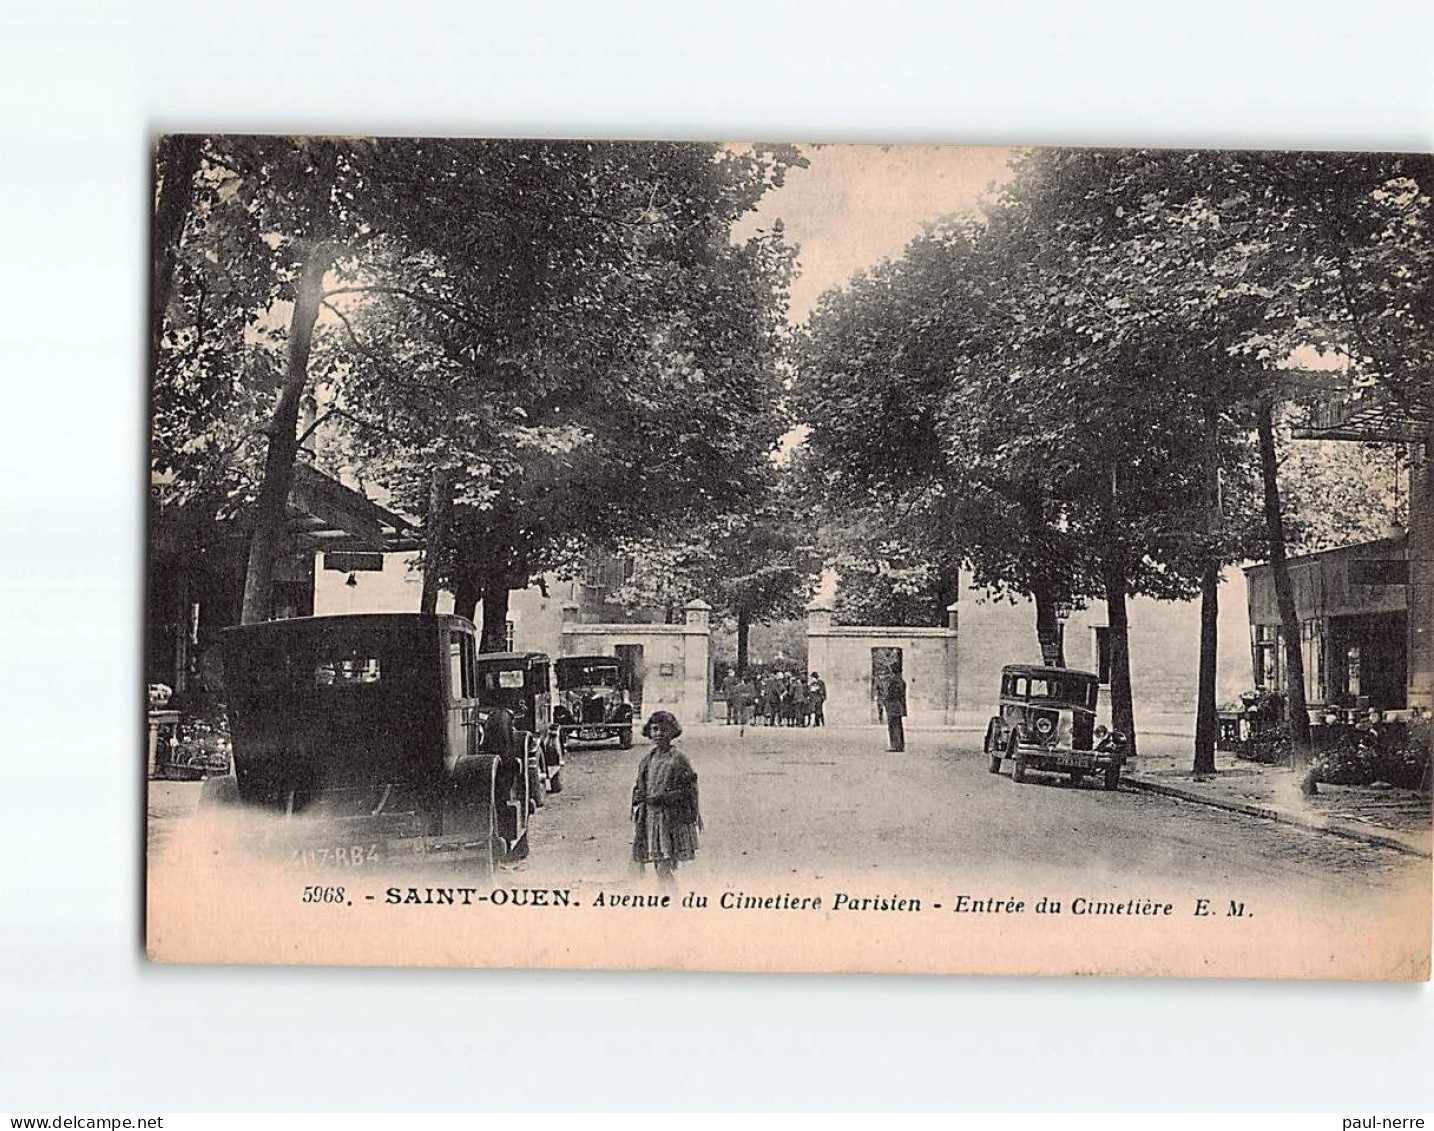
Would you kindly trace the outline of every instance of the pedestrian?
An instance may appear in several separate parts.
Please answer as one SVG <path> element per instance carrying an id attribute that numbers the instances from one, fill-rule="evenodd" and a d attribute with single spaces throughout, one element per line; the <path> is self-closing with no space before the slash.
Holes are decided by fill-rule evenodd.
<path id="1" fill-rule="evenodd" d="M 749 676 L 743 674 L 736 686 L 734 692 L 737 704 L 737 720 L 739 728 L 739 737 L 744 737 L 745 727 L 751 719 L 752 708 L 756 698 L 756 688 Z"/>
<path id="2" fill-rule="evenodd" d="M 641 733 L 655 743 L 640 763 L 632 795 L 632 815 L 634 822 L 633 860 L 637 865 L 653 864 L 659 884 L 673 885 L 679 861 L 693 861 L 698 845 L 698 831 L 702 828 L 696 772 L 687 757 L 673 745 L 683 730 L 674 715 L 666 711 L 657 711 L 650 716 Z"/>
<path id="3" fill-rule="evenodd" d="M 793 688 L 793 707 L 794 725 L 804 727 L 809 724 L 810 708 L 808 686 L 804 675 L 799 675 L 794 679 Z"/>
<path id="4" fill-rule="evenodd" d="M 774 727 L 778 724 L 778 719 L 780 707 L 780 684 L 775 672 L 768 676 L 763 689 L 763 705 L 768 725 Z"/>
<path id="5" fill-rule="evenodd" d="M 726 709 L 726 723 L 729 725 L 733 724 L 736 718 L 736 711 L 735 692 L 737 680 L 733 671 L 729 669 L 723 679 L 721 687 Z"/>
<path id="6" fill-rule="evenodd" d="M 894 752 L 904 752 L 904 718 L 907 713 L 907 685 L 899 669 L 892 672 L 885 684 L 884 699 L 884 709 L 887 723 L 889 739 L 889 751 Z"/>
<path id="7" fill-rule="evenodd" d="M 885 721 L 886 678 L 877 676 L 873 681 L 873 695 L 876 705 L 877 720 L 878 724 Z"/>
<path id="8" fill-rule="evenodd" d="M 826 686 L 819 672 L 812 671 L 809 692 L 812 709 L 813 725 L 817 727 L 825 726 L 824 713 L 824 704 L 826 696 Z"/>
<path id="9" fill-rule="evenodd" d="M 790 676 L 784 673 L 780 700 L 781 706 L 780 710 L 782 725 L 790 727 L 794 725 L 795 715 L 795 705 L 793 691 Z"/>

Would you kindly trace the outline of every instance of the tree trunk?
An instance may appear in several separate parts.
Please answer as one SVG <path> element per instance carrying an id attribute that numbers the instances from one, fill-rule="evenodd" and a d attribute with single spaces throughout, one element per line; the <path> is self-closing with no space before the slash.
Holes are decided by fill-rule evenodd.
<path id="1" fill-rule="evenodd" d="M 1054 588 L 1048 584 L 1039 583 L 1034 585 L 1032 593 L 1036 611 L 1036 631 L 1043 661 L 1047 665 L 1065 668 L 1062 626 L 1056 614 L 1056 597 Z"/>
<path id="2" fill-rule="evenodd" d="M 194 178 L 199 166 L 201 153 L 201 138 L 193 135 L 171 135 L 161 139 L 155 154 L 155 177 L 158 183 L 158 196 L 155 206 L 152 252 L 150 302 L 150 352 L 151 378 L 157 365 L 165 318 L 173 286 L 174 266 L 193 197 Z"/>
<path id="3" fill-rule="evenodd" d="M 1129 656 L 1129 637 L 1126 601 L 1128 581 L 1127 571 L 1122 551 L 1114 551 L 1102 560 L 1102 576 L 1105 590 L 1110 650 L 1110 691 L 1113 728 L 1127 736 L 1130 755 L 1136 754 L 1136 733 Z"/>
<path id="4" fill-rule="evenodd" d="M 1043 663 L 1051 666 L 1065 667 L 1061 626 L 1056 614 L 1057 586 L 1042 577 L 1031 584 L 1031 593 L 1036 611 L 1036 631 Z M 1041 487 L 1038 481 L 1028 478 L 1022 483 L 1021 504 L 1029 536 L 1034 541 L 1046 527 L 1046 510 Z"/>
<path id="5" fill-rule="evenodd" d="M 446 566 L 451 521 L 453 488 L 451 470 L 444 468 L 435 468 L 431 474 L 428 512 L 425 524 L 425 556 L 420 611 L 427 614 L 436 613 L 438 596 Z"/>
<path id="6" fill-rule="evenodd" d="M 744 608 L 739 608 L 737 612 L 736 647 L 736 667 L 739 678 L 747 673 L 749 650 L 750 612 Z"/>
<path id="7" fill-rule="evenodd" d="M 1205 548 L 1209 556 L 1201 578 L 1201 617 L 1197 707 L 1193 772 L 1197 774 L 1214 774 L 1218 731 L 1217 690 L 1218 622 L 1218 589 L 1221 567 L 1214 540 L 1220 529 L 1218 406 L 1213 396 L 1207 396 L 1203 407 L 1207 448 L 1206 473 L 1206 527 L 1211 543 Z"/>
<path id="8" fill-rule="evenodd" d="M 1277 471 L 1277 457 L 1274 438 L 1272 400 L 1264 399 L 1256 409 L 1267 537 L 1271 568 L 1280 615 L 1284 649 L 1288 710 L 1292 747 L 1292 766 L 1303 775 L 1302 788 L 1305 793 L 1317 792 L 1309 768 L 1311 738 L 1305 694 L 1305 679 L 1300 626 L 1288 567 Z"/>
<path id="9" fill-rule="evenodd" d="M 930 623 L 934 627 L 946 627 L 948 620 L 948 609 L 950 605 L 958 603 L 960 598 L 961 579 L 960 562 L 954 566 L 943 564 L 937 567 L 937 607 L 934 618 Z"/>
<path id="10" fill-rule="evenodd" d="M 507 577 L 502 576 L 485 579 L 481 584 L 482 604 L 482 624 L 480 649 L 483 653 L 507 651 L 506 627 L 507 623 L 510 591 Z"/>
<path id="11" fill-rule="evenodd" d="M 264 475 L 256 505 L 247 566 L 241 622 L 248 625 L 267 619 L 271 612 L 274 566 L 283 542 L 287 502 L 292 484 L 294 463 L 298 445 L 298 424 L 301 399 L 306 387 L 313 330 L 323 298 L 323 278 L 336 257 L 336 249 L 328 243 L 316 243 L 306 251 L 300 273 L 290 327 L 285 380 L 269 426 Z"/>
<path id="12" fill-rule="evenodd" d="M 1201 582 L 1201 597 L 1200 646 L 1198 676 L 1198 695 L 1193 772 L 1197 774 L 1211 774 L 1215 772 L 1215 757 L 1218 729 L 1217 696 L 1218 587 L 1221 569 L 1218 563 L 1211 562 L 1206 565 Z"/>
<path id="13" fill-rule="evenodd" d="M 477 582 L 467 573 L 458 575 L 454 584 L 454 613 L 476 623 L 476 614 L 480 593 Z"/>

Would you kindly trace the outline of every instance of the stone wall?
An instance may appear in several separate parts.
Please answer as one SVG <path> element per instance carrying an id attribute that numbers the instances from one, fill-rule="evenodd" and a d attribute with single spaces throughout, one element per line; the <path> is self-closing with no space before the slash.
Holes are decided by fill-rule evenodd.
<path id="1" fill-rule="evenodd" d="M 833 626 L 831 606 L 818 602 L 808 610 L 807 671 L 820 674 L 828 689 L 824 712 L 829 725 L 859 725 L 877 722 L 877 706 L 872 684 L 872 648 L 900 648 L 902 655 L 902 673 L 907 685 L 908 718 L 913 725 L 953 725 L 957 699 L 956 631 L 947 629 L 888 626 Z"/>
<path id="2" fill-rule="evenodd" d="M 684 607 L 684 623 L 679 625 L 633 623 L 629 624 L 587 624 L 571 620 L 563 624 L 556 656 L 617 655 L 618 646 L 634 645 L 642 647 L 642 696 L 641 711 L 644 717 L 659 709 L 671 711 L 683 724 L 703 722 L 711 719 L 711 692 L 710 605 L 699 600 Z"/>
<path id="3" fill-rule="evenodd" d="M 1139 720 L 1143 714 L 1194 714 L 1197 691 L 1200 621 L 1199 601 L 1161 601 L 1135 596 L 1127 601 L 1133 691 Z M 968 585 L 964 587 L 959 609 L 958 708 L 963 711 L 990 709 L 995 702 L 1002 665 L 1013 663 L 1041 663 L 1033 605 L 1026 599 L 1015 603 L 986 599 Z M 1217 670 L 1217 700 L 1226 703 L 1253 686 L 1245 579 L 1239 568 L 1226 569 L 1219 591 Z M 1103 600 L 1073 612 L 1065 624 L 1065 656 L 1068 667 L 1091 671 L 1097 670 L 1096 628 L 1107 623 Z"/>

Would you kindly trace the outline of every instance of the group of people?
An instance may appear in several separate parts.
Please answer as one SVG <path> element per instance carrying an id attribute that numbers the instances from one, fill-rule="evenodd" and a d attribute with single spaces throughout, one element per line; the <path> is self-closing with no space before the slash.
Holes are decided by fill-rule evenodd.
<path id="1" fill-rule="evenodd" d="M 764 722 L 770 726 L 825 726 L 824 707 L 827 694 L 826 685 L 817 671 L 806 675 L 778 670 L 757 680 L 747 673 L 739 677 L 730 671 L 724 679 L 722 689 L 727 708 L 726 723 L 743 727 L 749 722 Z"/>

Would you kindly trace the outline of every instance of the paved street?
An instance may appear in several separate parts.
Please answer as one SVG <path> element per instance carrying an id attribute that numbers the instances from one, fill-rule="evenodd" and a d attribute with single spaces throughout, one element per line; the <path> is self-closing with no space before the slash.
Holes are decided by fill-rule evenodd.
<path id="1" fill-rule="evenodd" d="M 975 733 L 913 730 L 903 755 L 886 753 L 884 728 L 809 729 L 750 727 L 740 740 L 733 727 L 689 727 L 681 742 L 700 774 L 705 829 L 700 856 L 688 874 L 728 877 L 793 873 L 818 879 L 825 869 L 939 877 L 1009 871 L 1013 860 L 1033 876 L 1068 876 L 1074 883 L 1155 876 L 1180 881 L 1276 887 L 1288 895 L 1361 894 L 1417 874 L 1429 864 L 1388 850 L 1130 790 L 1107 794 L 1091 781 L 1075 787 L 1065 778 L 1035 774 L 1025 786 L 988 773 Z M 608 881 L 625 874 L 629 833 L 627 802 L 640 750 L 593 749 L 570 754 L 564 794 L 552 799 L 535 821 L 532 856 L 520 869 L 545 877 Z"/>
<path id="2" fill-rule="evenodd" d="M 914 729 L 904 755 L 886 753 L 884 728 L 797 729 L 754 727 L 740 739 L 734 727 L 692 726 L 680 741 L 700 774 L 704 831 L 699 860 L 684 870 L 685 877 L 730 880 L 791 874 L 815 880 L 834 873 L 939 878 L 1013 874 L 1085 885 L 1157 878 L 1180 885 L 1273 888 L 1294 899 L 1352 898 L 1400 886 L 1428 870 L 1428 861 L 1383 848 L 1127 789 L 1107 794 L 1096 785 L 1035 773 L 1025 786 L 987 772 L 975 733 Z M 628 797 L 642 746 L 626 752 L 610 747 L 574 750 L 564 771 L 565 788 L 533 818 L 530 859 L 506 869 L 530 882 L 617 882 L 628 876 Z M 194 783 L 152 783 L 150 845 L 160 854 L 198 799 Z"/>

